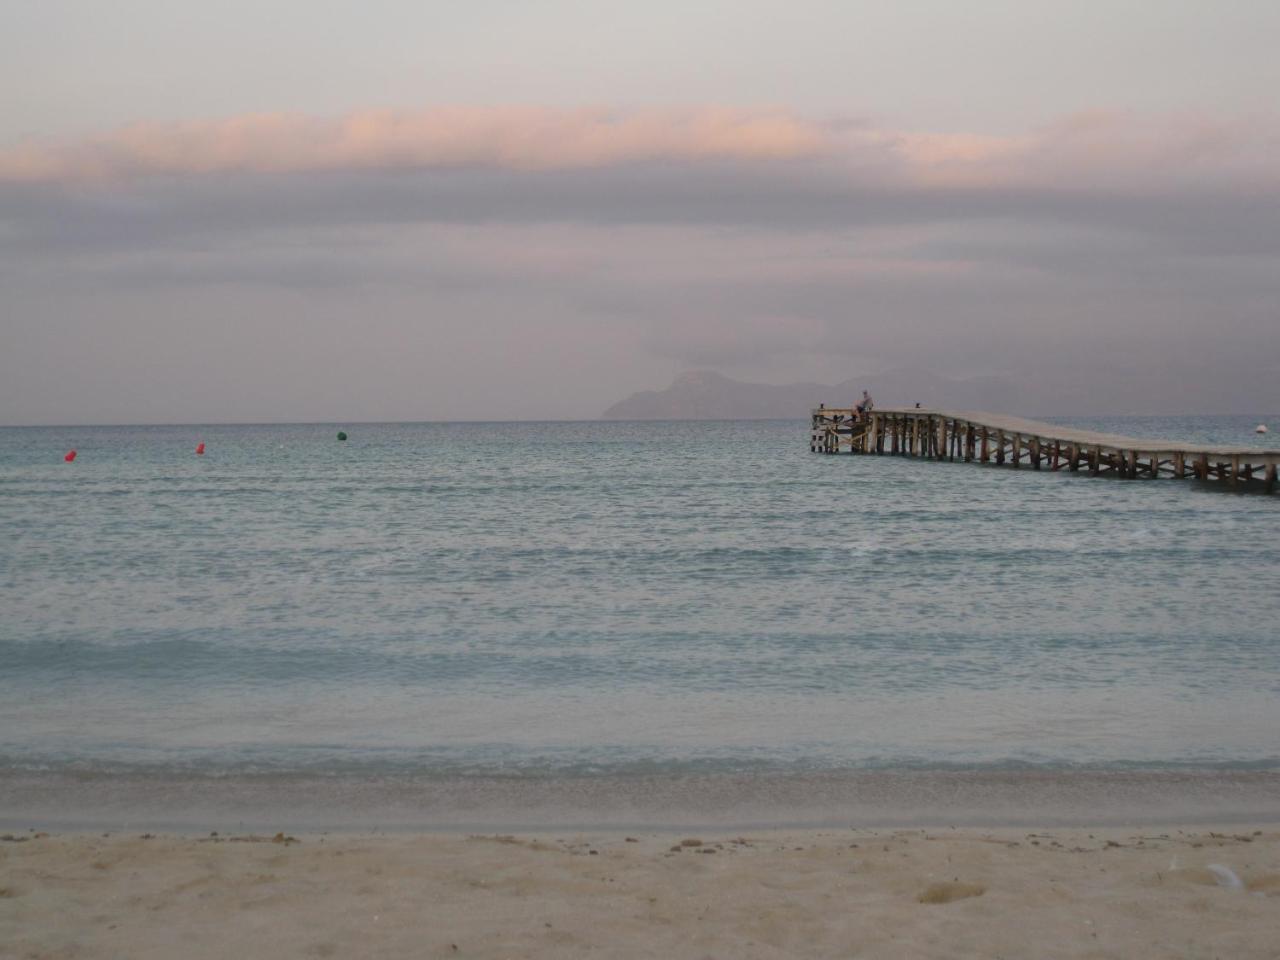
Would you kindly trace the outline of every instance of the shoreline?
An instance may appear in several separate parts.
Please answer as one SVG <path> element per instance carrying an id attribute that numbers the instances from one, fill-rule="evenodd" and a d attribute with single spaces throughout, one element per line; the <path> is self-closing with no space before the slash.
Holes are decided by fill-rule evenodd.
<path id="1" fill-rule="evenodd" d="M 578 956 L 699 958 L 1036 956 L 1057 958 L 1272 957 L 1280 935 L 1280 821 L 1239 828 L 1196 827 L 989 829 L 853 829 L 723 832 L 541 832 L 534 834 L 292 834 L 174 836 L 145 833 L 0 835 L 0 943 L 19 956 L 167 958 L 380 956 L 549 958 Z"/>
<path id="2" fill-rule="evenodd" d="M 182 832 L 232 829 L 275 832 L 281 822 L 295 831 L 514 832 L 545 830 L 676 830 L 807 829 L 845 827 L 906 828 L 926 826 L 993 828 L 1280 822 L 1280 770 L 852 770 L 799 773 L 537 777 L 515 776 L 331 776 L 271 774 L 212 776 L 0 771 L 0 830 L 95 830 L 133 828 Z"/>

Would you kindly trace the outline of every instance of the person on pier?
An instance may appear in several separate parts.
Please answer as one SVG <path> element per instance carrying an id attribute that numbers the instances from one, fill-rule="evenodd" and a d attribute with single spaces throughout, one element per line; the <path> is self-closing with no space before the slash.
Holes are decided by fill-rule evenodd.
<path id="1" fill-rule="evenodd" d="M 856 413 L 859 420 L 863 419 L 870 413 L 874 406 L 873 401 L 868 391 L 864 389 L 862 393 L 862 398 L 855 408 Z"/>

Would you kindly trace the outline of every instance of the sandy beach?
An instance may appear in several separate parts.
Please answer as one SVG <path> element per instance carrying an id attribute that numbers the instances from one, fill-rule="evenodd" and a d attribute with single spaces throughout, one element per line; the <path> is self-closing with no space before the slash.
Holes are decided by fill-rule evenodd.
<path id="1" fill-rule="evenodd" d="M 12 833 L 0 838 L 0 956 L 17 958 L 328 957 L 833 957 L 1272 958 L 1280 956 L 1280 824 L 1226 827 L 1029 829 L 838 829 L 691 835 L 648 833 L 194 835 Z"/>

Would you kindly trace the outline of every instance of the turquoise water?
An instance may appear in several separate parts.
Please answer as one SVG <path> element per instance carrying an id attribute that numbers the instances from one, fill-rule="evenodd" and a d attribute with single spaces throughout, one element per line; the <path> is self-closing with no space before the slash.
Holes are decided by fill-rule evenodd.
<path id="1" fill-rule="evenodd" d="M 0 428 L 0 771 L 351 775 L 605 775 L 917 768 L 1280 767 L 1280 497 L 1233 494 L 1193 482 L 1132 482 L 904 459 L 810 455 L 806 421 L 711 423 L 354 424 L 341 444 L 334 425 Z M 1074 421 L 1111 432 L 1276 445 L 1280 432 L 1255 438 L 1253 424 L 1276 417 Z"/>

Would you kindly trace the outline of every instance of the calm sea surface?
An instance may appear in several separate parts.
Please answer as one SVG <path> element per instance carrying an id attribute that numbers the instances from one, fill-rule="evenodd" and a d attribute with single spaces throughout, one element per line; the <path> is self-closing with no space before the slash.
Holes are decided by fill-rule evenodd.
<path id="1" fill-rule="evenodd" d="M 709 423 L 350 424 L 343 444 L 334 425 L 0 428 L 0 770 L 247 773 L 573 776 L 869 768 L 1280 767 L 1280 497 L 1232 494 L 1191 482 L 1132 482 L 901 459 L 810 455 L 805 421 Z M 1080 420 L 1078 425 L 1122 433 L 1278 445 L 1280 417 Z M 1261 418 L 1274 426 L 1269 440 L 1251 432 Z"/>

